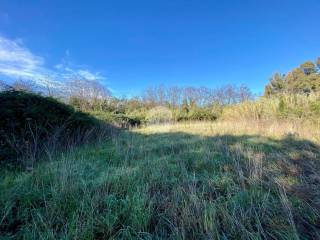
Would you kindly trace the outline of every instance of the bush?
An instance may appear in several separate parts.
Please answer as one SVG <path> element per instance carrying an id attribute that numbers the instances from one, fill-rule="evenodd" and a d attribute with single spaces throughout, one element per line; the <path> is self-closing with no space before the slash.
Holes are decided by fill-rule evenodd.
<path id="1" fill-rule="evenodd" d="M 185 121 L 189 120 L 189 116 L 187 112 L 183 111 L 178 111 L 176 112 L 175 113 L 175 118 L 174 116 L 175 121 L 181 122 L 179 121 Z"/>
<path id="2" fill-rule="evenodd" d="M 166 107 L 161 106 L 157 106 L 149 110 L 146 117 L 147 122 L 152 123 L 164 123 L 169 122 L 173 120 L 173 115 L 170 109 Z"/>
<path id="3" fill-rule="evenodd" d="M 208 121 L 212 121 L 217 120 L 220 116 L 222 112 L 222 106 L 218 104 L 208 107 L 195 107 L 191 109 L 191 110 L 187 112 L 182 108 L 177 111 L 174 111 L 174 119 L 177 121 L 186 121 L 190 120 L 201 121 L 203 120 Z"/>
<path id="4" fill-rule="evenodd" d="M 113 124 L 114 125 L 118 127 L 124 128 L 137 127 L 144 123 L 146 118 L 142 115 L 133 113 L 128 114 L 122 113 L 117 113 L 106 111 L 90 111 L 89 113 L 98 119 L 107 123 Z"/>
<path id="5" fill-rule="evenodd" d="M 188 118 L 190 120 L 211 120 L 209 121 L 216 120 L 218 118 L 218 114 L 210 108 L 196 108 L 192 110 L 191 110 L 188 115 L 189 115 Z"/>
<path id="6" fill-rule="evenodd" d="M 61 147 L 73 144 L 76 140 L 82 141 L 86 135 L 85 132 L 89 131 L 98 124 L 98 121 L 86 114 L 80 112 L 76 112 L 73 108 L 54 99 L 49 97 L 44 97 L 36 94 L 19 91 L 6 91 L 0 93 L 0 147 L 0 163 L 15 163 L 20 162 L 24 159 L 29 158 L 34 158 L 45 151 L 45 148 L 51 148 L 53 143 Z"/>
<path id="7" fill-rule="evenodd" d="M 128 116 L 124 114 L 115 114 L 114 117 L 114 122 L 118 127 L 125 128 L 136 127 L 141 125 L 141 120 L 139 118 L 131 117 Z"/>

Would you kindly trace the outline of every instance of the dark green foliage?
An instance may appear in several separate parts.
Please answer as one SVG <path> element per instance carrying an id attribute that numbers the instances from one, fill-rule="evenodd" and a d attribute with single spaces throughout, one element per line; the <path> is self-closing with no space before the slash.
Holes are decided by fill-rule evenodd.
<path id="1" fill-rule="evenodd" d="M 48 144 L 49 139 L 54 136 L 55 142 L 63 146 L 69 144 L 72 137 L 78 134 L 81 139 L 80 133 L 83 133 L 97 124 L 96 120 L 88 115 L 80 112 L 76 112 L 73 108 L 54 99 L 49 97 L 44 97 L 36 94 L 19 91 L 6 91 L 0 93 L 0 142 L 1 146 L 0 155 L 0 162 L 11 162 L 23 158 L 28 154 L 35 156 L 43 150 L 41 146 Z"/>
<path id="2" fill-rule="evenodd" d="M 137 114 L 133 114 L 117 113 L 106 111 L 94 111 L 92 112 L 88 112 L 92 115 L 103 122 L 110 123 L 118 127 L 124 128 L 137 127 L 141 125 L 146 121 L 144 116 Z"/>
<path id="3" fill-rule="evenodd" d="M 114 116 L 114 118 L 115 122 L 119 124 L 121 128 L 127 128 L 136 126 L 140 126 L 142 122 L 142 120 L 140 118 L 136 117 L 131 117 L 127 116 L 124 114 L 118 114 Z"/>
<path id="4" fill-rule="evenodd" d="M 216 120 L 218 117 L 218 113 L 214 112 L 213 109 L 209 108 L 194 108 L 189 112 L 188 117 L 188 119 L 191 120 Z"/>
<path id="5" fill-rule="evenodd" d="M 177 121 L 186 121 L 191 120 L 200 121 L 204 120 L 205 121 L 212 121 L 216 120 L 220 117 L 222 110 L 222 106 L 218 104 L 214 104 L 213 106 L 204 107 L 200 107 L 194 106 L 194 107 L 187 111 L 183 108 L 182 108 L 174 113 L 174 119 Z"/>

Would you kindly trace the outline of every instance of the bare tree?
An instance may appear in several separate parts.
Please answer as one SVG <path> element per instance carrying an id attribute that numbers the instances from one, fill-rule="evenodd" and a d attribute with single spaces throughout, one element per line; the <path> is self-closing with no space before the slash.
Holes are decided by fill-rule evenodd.
<path id="1" fill-rule="evenodd" d="M 13 83 L 11 87 L 13 87 L 11 88 L 17 91 L 20 91 L 31 92 L 35 90 L 35 86 L 34 82 L 26 80 L 18 79 L 20 80 L 17 80 Z"/>
<path id="2" fill-rule="evenodd" d="M 254 96 L 253 95 L 253 94 L 250 89 L 246 86 L 245 85 L 241 85 L 238 90 L 239 100 L 239 102 L 242 102 L 252 100 Z"/>
<path id="3" fill-rule="evenodd" d="M 212 89 L 205 87 L 186 87 L 182 88 L 176 87 L 170 87 L 166 88 L 162 86 L 156 87 L 150 87 L 145 91 L 143 96 L 142 101 L 152 107 L 159 105 L 167 105 L 174 108 L 180 106 L 183 102 L 188 104 L 189 108 L 198 107 L 204 107 L 218 104 L 221 105 L 226 105 L 233 104 L 249 100 L 253 98 L 253 95 L 249 88 L 243 85 L 239 87 L 232 85 L 226 85 L 221 87 Z"/>
<path id="4" fill-rule="evenodd" d="M 155 91 L 156 90 L 152 87 L 148 87 L 144 92 L 143 96 L 142 97 L 143 100 L 145 104 L 152 106 L 155 106 L 157 101 Z"/>
<path id="5" fill-rule="evenodd" d="M 104 100 L 111 97 L 111 92 L 107 89 L 100 83 L 98 81 L 83 79 L 85 78 L 73 78 L 66 83 L 67 91 L 69 95 L 69 98 L 75 98 L 79 99 L 81 103 L 79 104 L 84 104 L 89 105 L 91 108 L 96 107 L 102 108 L 101 104 L 102 104 Z M 87 107 L 83 105 L 81 108 L 85 108 Z"/>
<path id="6" fill-rule="evenodd" d="M 9 85 L 4 82 L 5 81 L 0 80 L 0 91 L 6 91 L 12 89 Z"/>
<path id="7" fill-rule="evenodd" d="M 166 101 L 166 88 L 162 85 L 161 85 L 156 88 L 156 92 L 157 102 L 161 105 L 165 105 Z"/>
<path id="8" fill-rule="evenodd" d="M 181 94 L 182 93 L 181 88 L 174 86 L 173 87 L 169 87 L 167 90 L 167 99 L 170 106 L 174 108 L 179 106 L 178 105 L 182 102 Z"/>

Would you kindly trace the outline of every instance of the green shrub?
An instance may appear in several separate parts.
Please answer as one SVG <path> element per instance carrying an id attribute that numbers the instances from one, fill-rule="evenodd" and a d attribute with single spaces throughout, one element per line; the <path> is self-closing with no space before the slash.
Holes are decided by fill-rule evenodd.
<path id="1" fill-rule="evenodd" d="M 213 121 L 219 118 L 222 112 L 222 106 L 218 104 L 208 107 L 195 107 L 188 111 L 188 112 L 184 109 L 182 108 L 173 112 L 174 120 L 177 121 L 186 121 L 190 120 L 199 121 L 205 120 L 209 121 Z"/>
<path id="2" fill-rule="evenodd" d="M 130 119 L 134 120 L 137 124 L 134 125 L 138 125 L 138 126 L 146 123 L 146 114 L 147 114 L 145 110 L 141 109 L 139 110 L 137 110 L 127 113 L 127 115 Z"/>
<path id="3" fill-rule="evenodd" d="M 85 132 L 90 130 L 99 123 L 98 121 L 86 114 L 80 112 L 76 112 L 73 108 L 54 99 L 49 97 L 44 97 L 36 94 L 19 91 L 6 91 L 0 93 L 0 147 L 0 163 L 18 162 L 18 160 L 25 159 L 30 157 L 34 158 L 44 151 L 44 147 L 50 148 L 53 144 L 61 146 L 66 146 L 72 144 L 77 140 L 81 141 L 85 136 Z"/>
<path id="4" fill-rule="evenodd" d="M 119 127 L 124 128 L 128 128 L 136 126 L 136 127 L 141 125 L 141 120 L 138 118 L 130 117 L 125 114 L 115 114 L 114 117 L 114 123 Z"/>
<path id="5" fill-rule="evenodd" d="M 175 113 L 175 117 L 174 119 L 179 122 L 180 121 L 185 121 L 189 120 L 189 116 L 187 112 L 183 111 L 178 111 Z"/>
<path id="6" fill-rule="evenodd" d="M 117 113 L 106 111 L 91 111 L 87 113 L 89 113 L 98 119 L 104 121 L 104 122 L 112 124 L 118 127 L 124 128 L 137 127 L 144 123 L 145 123 L 145 117 L 142 115 L 137 114 L 133 113 L 125 114 L 127 113 Z"/>
<path id="7" fill-rule="evenodd" d="M 188 119 L 191 120 L 216 120 L 218 117 L 218 115 L 213 109 L 209 108 L 194 108 L 196 109 L 192 109 L 188 114 Z"/>

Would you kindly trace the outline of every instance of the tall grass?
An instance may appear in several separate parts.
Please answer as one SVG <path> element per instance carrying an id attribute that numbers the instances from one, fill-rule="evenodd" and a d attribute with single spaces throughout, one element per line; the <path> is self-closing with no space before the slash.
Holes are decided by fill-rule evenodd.
<path id="1" fill-rule="evenodd" d="M 212 123 L 198 122 L 158 125 L 123 132 L 109 140 L 68 152 L 48 163 L 41 163 L 31 172 L 9 171 L 3 169 L 0 176 L 0 233 L 3 238 L 28 239 L 289 239 L 320 239 L 319 189 L 320 181 L 320 167 L 319 128 L 300 122 L 244 121 L 225 121 Z"/>
<path id="2" fill-rule="evenodd" d="M 297 94 L 279 95 L 271 97 L 262 97 L 255 101 L 242 103 L 228 106 L 223 109 L 222 119 L 232 120 L 236 119 L 253 120 L 272 120 L 283 119 L 292 120 L 311 121 L 319 123 L 320 111 L 320 95 L 315 93 L 306 96 Z"/>

